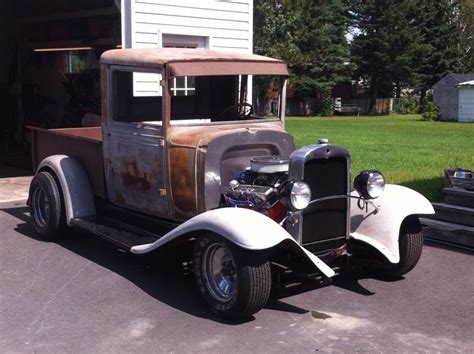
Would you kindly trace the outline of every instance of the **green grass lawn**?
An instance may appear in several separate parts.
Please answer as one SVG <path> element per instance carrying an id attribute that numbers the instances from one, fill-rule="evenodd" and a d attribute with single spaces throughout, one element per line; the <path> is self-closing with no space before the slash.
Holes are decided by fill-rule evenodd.
<path id="1" fill-rule="evenodd" d="M 440 201 L 443 184 L 444 167 L 466 167 L 474 170 L 474 124 L 449 122 L 432 122 L 422 121 L 420 115 L 391 115 L 389 116 L 367 117 L 288 117 L 286 123 L 286 128 L 294 136 L 297 147 L 317 142 L 318 138 L 324 137 L 329 139 L 330 143 L 339 145 L 348 149 L 352 157 L 352 173 L 354 177 L 360 170 L 374 168 L 383 172 L 387 183 L 400 184 L 415 189 L 432 201 Z"/>

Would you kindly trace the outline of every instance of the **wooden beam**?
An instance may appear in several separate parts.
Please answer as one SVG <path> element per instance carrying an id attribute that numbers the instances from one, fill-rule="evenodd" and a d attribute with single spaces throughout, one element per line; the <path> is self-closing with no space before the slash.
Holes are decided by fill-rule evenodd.
<path id="1" fill-rule="evenodd" d="M 72 19 L 92 17 L 103 16 L 110 16 L 119 14 L 121 12 L 115 7 L 108 7 L 106 8 L 101 8 L 89 10 L 82 10 L 73 12 L 59 13 L 52 14 L 48 15 L 29 17 L 21 18 L 20 22 L 24 23 L 41 22 L 45 22 L 59 20 L 68 20 Z"/>
<path id="2" fill-rule="evenodd" d="M 99 46 L 115 46 L 120 44 L 120 39 L 115 37 L 108 37 L 106 38 L 100 38 L 93 40 L 69 40 L 59 41 L 37 42 L 28 42 L 24 43 L 24 48 L 29 48 L 33 49 L 42 48 L 60 48 L 77 47 L 92 46 L 90 47 Z"/>

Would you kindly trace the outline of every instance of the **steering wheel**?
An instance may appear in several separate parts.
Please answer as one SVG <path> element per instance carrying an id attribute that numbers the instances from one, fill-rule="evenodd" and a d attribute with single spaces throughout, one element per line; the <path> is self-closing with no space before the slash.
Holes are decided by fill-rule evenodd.
<path id="1" fill-rule="evenodd" d="M 221 111 L 220 115 L 224 114 L 233 110 L 236 110 L 233 112 L 238 119 L 242 120 L 249 119 L 251 116 L 253 112 L 253 107 L 250 103 L 244 102 L 246 103 L 238 103 L 228 107 Z"/>

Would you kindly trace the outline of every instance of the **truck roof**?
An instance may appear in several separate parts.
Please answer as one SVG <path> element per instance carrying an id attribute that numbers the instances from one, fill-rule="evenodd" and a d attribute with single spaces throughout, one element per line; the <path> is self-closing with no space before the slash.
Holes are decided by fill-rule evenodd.
<path id="1" fill-rule="evenodd" d="M 223 75 L 244 74 L 279 75 L 288 75 L 287 64 L 283 61 L 263 56 L 245 53 L 197 49 L 169 48 L 143 49 L 134 48 L 132 49 L 120 49 L 110 50 L 104 53 L 101 57 L 101 64 L 122 65 L 152 68 L 159 68 L 163 67 L 167 68 L 170 77 L 183 76 Z"/>

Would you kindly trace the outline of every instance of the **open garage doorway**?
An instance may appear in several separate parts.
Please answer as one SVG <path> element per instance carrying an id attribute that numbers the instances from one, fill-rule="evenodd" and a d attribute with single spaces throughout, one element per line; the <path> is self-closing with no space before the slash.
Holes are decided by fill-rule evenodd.
<path id="1" fill-rule="evenodd" d="M 28 174 L 32 174 L 29 156 L 29 135 L 26 126 L 31 125 L 46 128 L 77 127 L 97 124 L 100 113 L 100 79 L 99 60 L 102 53 L 109 49 L 121 47 L 121 29 L 120 0 L 79 0 L 75 1 L 53 0 L 18 0 L 0 2 L 0 46 L 2 54 L 0 58 L 0 178 Z"/>

